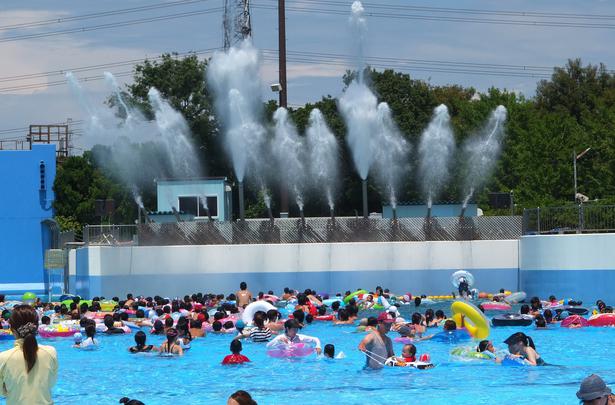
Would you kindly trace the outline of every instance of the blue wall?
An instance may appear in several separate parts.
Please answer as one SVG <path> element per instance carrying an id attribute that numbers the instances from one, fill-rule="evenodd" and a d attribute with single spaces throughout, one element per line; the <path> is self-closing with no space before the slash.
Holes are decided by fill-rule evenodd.
<path id="1" fill-rule="evenodd" d="M 0 292 L 5 293 L 20 293 L 26 291 L 41 293 L 45 291 L 44 252 L 51 244 L 51 234 L 42 221 L 53 216 L 51 207 L 54 197 L 52 188 L 56 172 L 55 145 L 33 145 L 32 150 L 26 151 L 0 151 Z M 45 164 L 45 178 L 46 192 L 41 201 L 39 164 L 42 160 Z"/>
<path id="2" fill-rule="evenodd" d="M 413 218 L 417 217 L 421 218 L 427 216 L 427 205 L 400 205 L 397 206 L 397 218 Z M 462 204 L 436 204 L 432 206 L 432 217 L 457 217 L 461 214 Z M 477 216 L 477 204 L 468 204 L 463 217 L 473 217 Z M 384 205 L 382 214 L 383 218 L 393 218 L 392 208 L 388 205 Z"/>

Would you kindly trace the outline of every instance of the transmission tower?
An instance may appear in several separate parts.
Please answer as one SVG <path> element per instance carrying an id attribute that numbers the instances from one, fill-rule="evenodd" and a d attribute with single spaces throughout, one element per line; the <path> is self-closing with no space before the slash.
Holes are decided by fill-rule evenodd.
<path id="1" fill-rule="evenodd" d="M 233 45 L 242 41 L 247 38 L 252 36 L 252 32 L 250 10 L 250 0 L 224 0 L 224 13 L 223 18 L 224 40 L 223 46 L 225 50 L 229 49 Z"/>

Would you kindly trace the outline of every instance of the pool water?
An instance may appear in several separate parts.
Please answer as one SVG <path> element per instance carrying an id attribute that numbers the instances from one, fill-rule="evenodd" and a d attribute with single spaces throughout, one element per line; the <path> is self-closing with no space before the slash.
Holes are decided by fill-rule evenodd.
<path id="1" fill-rule="evenodd" d="M 329 322 L 318 322 L 306 327 L 301 333 L 318 336 L 323 344 L 334 343 L 337 352 L 343 351 L 347 357 L 339 360 L 317 359 L 315 355 L 301 359 L 275 359 L 267 356 L 264 344 L 244 341 L 243 354 L 252 360 L 252 364 L 237 366 L 223 366 L 219 363 L 229 352 L 229 344 L 233 335 L 213 335 L 193 341 L 191 349 L 181 358 L 162 358 L 155 355 L 130 354 L 127 349 L 133 342 L 133 335 L 98 336 L 102 348 L 97 351 L 81 351 L 71 348 L 72 339 L 39 339 L 40 343 L 57 347 L 60 367 L 58 381 L 53 393 L 56 404 L 115 404 L 123 396 L 139 399 L 147 404 L 224 404 L 230 394 L 239 389 L 249 391 L 259 404 L 364 404 L 374 402 L 388 404 L 405 404 L 415 402 L 426 404 L 578 404 L 575 394 L 582 379 L 593 372 L 602 376 L 608 384 L 615 387 L 615 365 L 613 361 L 615 349 L 615 328 L 594 328 L 570 329 L 553 326 L 548 330 L 536 330 L 533 326 L 492 328 L 491 339 L 498 348 L 505 348 L 501 341 L 516 331 L 522 331 L 533 337 L 539 353 L 552 367 L 504 367 L 488 361 L 461 361 L 448 354 L 455 345 L 429 341 L 417 343 L 418 354 L 429 353 L 436 368 L 429 370 L 418 370 L 407 368 L 387 368 L 376 371 L 363 370 L 365 358 L 356 347 L 365 334 L 356 332 L 354 326 L 334 326 Z M 148 335 L 148 343 L 160 345 L 164 337 Z M 401 308 L 402 316 L 407 318 L 415 309 L 413 305 Z M 14 343 L 1 340 L 0 349 L 4 350 Z M 396 354 L 401 354 L 402 343 L 393 343 Z M 441 304 L 430 307 L 451 312 Z M 428 307 L 422 306 L 419 311 L 424 312 Z M 390 337 L 398 336 L 391 331 Z"/>

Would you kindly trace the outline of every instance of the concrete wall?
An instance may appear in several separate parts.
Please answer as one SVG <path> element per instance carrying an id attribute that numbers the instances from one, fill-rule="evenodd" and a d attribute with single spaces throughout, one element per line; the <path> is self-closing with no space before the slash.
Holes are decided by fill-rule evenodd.
<path id="1" fill-rule="evenodd" d="M 179 197 L 186 197 L 190 196 L 201 197 L 205 196 L 212 197 L 217 197 L 217 215 L 213 217 L 222 220 L 229 220 L 232 214 L 230 205 L 229 204 L 230 192 L 226 192 L 225 189 L 227 183 L 225 179 L 204 179 L 202 180 L 180 180 L 158 181 L 157 186 L 157 210 L 160 212 L 171 212 L 174 206 L 177 210 L 179 206 Z M 202 214 L 200 215 L 206 218 L 206 215 Z"/>
<path id="2" fill-rule="evenodd" d="M 583 300 L 588 305 L 600 298 L 611 304 L 615 301 L 615 234 L 581 234 L 571 235 L 523 236 L 520 241 L 520 268 L 521 286 L 530 296 L 534 295 L 545 296 L 552 293 L 559 298 L 574 298 Z"/>
<path id="3" fill-rule="evenodd" d="M 401 204 L 397 206 L 396 213 L 398 218 L 416 217 L 421 218 L 426 217 L 428 209 L 426 205 L 405 205 Z M 432 207 L 432 217 L 457 217 L 460 215 L 462 208 L 462 204 L 434 204 Z M 477 216 L 477 205 L 473 203 L 469 203 L 464 213 L 464 217 L 473 217 Z M 392 207 L 389 205 L 383 205 L 382 210 L 382 218 L 392 218 L 393 216 Z"/>
<path id="4" fill-rule="evenodd" d="M 71 290 L 85 297 L 122 295 L 130 292 L 142 294 L 181 295 L 194 292 L 231 292 L 236 290 L 241 281 L 246 281 L 253 292 L 271 289 L 279 293 L 285 286 L 300 289 L 311 288 L 324 292 L 342 292 L 349 289 L 364 288 L 373 289 L 379 284 L 398 293 L 429 294 L 449 294 L 453 289 L 450 280 L 451 273 L 464 268 L 474 273 L 479 290 L 492 291 L 502 288 L 514 290 L 518 289 L 518 240 L 498 241 L 428 242 L 242 245 L 139 247 L 91 247 L 79 249 L 75 254 L 75 268 L 71 270 Z"/>
<path id="5" fill-rule="evenodd" d="M 33 145 L 32 150 L 20 151 L 0 151 L 0 292 L 14 294 L 29 291 L 40 293 L 45 291 L 44 258 L 44 250 L 50 247 L 51 239 L 49 229 L 41 222 L 53 216 L 51 205 L 54 198 L 52 187 L 55 177 L 55 145 Z M 42 160 L 45 164 L 45 179 L 46 193 L 40 194 L 40 176 L 39 165 Z"/>

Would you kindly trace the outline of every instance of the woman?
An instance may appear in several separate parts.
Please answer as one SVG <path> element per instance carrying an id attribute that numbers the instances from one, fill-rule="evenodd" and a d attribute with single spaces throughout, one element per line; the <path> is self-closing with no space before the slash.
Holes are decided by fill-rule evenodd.
<path id="1" fill-rule="evenodd" d="M 257 311 L 254 315 L 253 320 L 255 327 L 251 330 L 249 335 L 250 339 L 254 342 L 268 342 L 271 338 L 273 333 L 270 329 L 265 326 L 266 313 L 261 311 Z"/>
<path id="2" fill-rule="evenodd" d="M 181 346 L 177 343 L 178 333 L 175 328 L 169 328 L 166 333 L 167 341 L 162 344 L 159 350 L 161 355 L 166 356 L 178 355 L 181 356 L 183 355 L 183 350 Z"/>
<path id="3" fill-rule="evenodd" d="M 521 332 L 517 332 L 505 340 L 504 343 L 508 345 L 509 351 L 513 356 L 520 357 L 524 359 L 527 365 L 534 366 L 541 366 L 545 365 L 545 361 L 540 356 L 537 352 L 532 338 Z"/>
<path id="4" fill-rule="evenodd" d="M 227 401 L 227 405 L 257 405 L 257 402 L 253 400 L 249 393 L 245 391 L 239 390 L 241 391 L 237 391 L 230 396 Z"/>
<path id="5" fill-rule="evenodd" d="M 158 351 L 158 348 L 152 345 L 146 345 L 146 334 L 142 331 L 138 331 L 134 336 L 134 338 L 136 345 L 129 348 L 129 353 L 145 353 L 153 351 Z"/>
<path id="6" fill-rule="evenodd" d="M 14 308 L 9 321 L 12 332 L 16 339 L 14 348 L 0 353 L 0 379 L 2 383 L 2 395 L 6 397 L 6 405 L 19 404 L 52 404 L 51 391 L 56 382 L 58 367 L 55 347 L 38 345 L 35 335 L 38 330 L 38 317 L 36 311 L 28 305 L 19 305 Z"/>
<path id="7" fill-rule="evenodd" d="M 267 348 L 274 348 L 287 345 L 301 343 L 313 344 L 316 352 L 319 356 L 321 353 L 321 343 L 319 339 L 315 337 L 299 334 L 298 331 L 301 327 L 297 321 L 293 319 L 290 319 L 285 322 L 285 333 L 278 336 L 268 343 L 267 344 Z"/>

